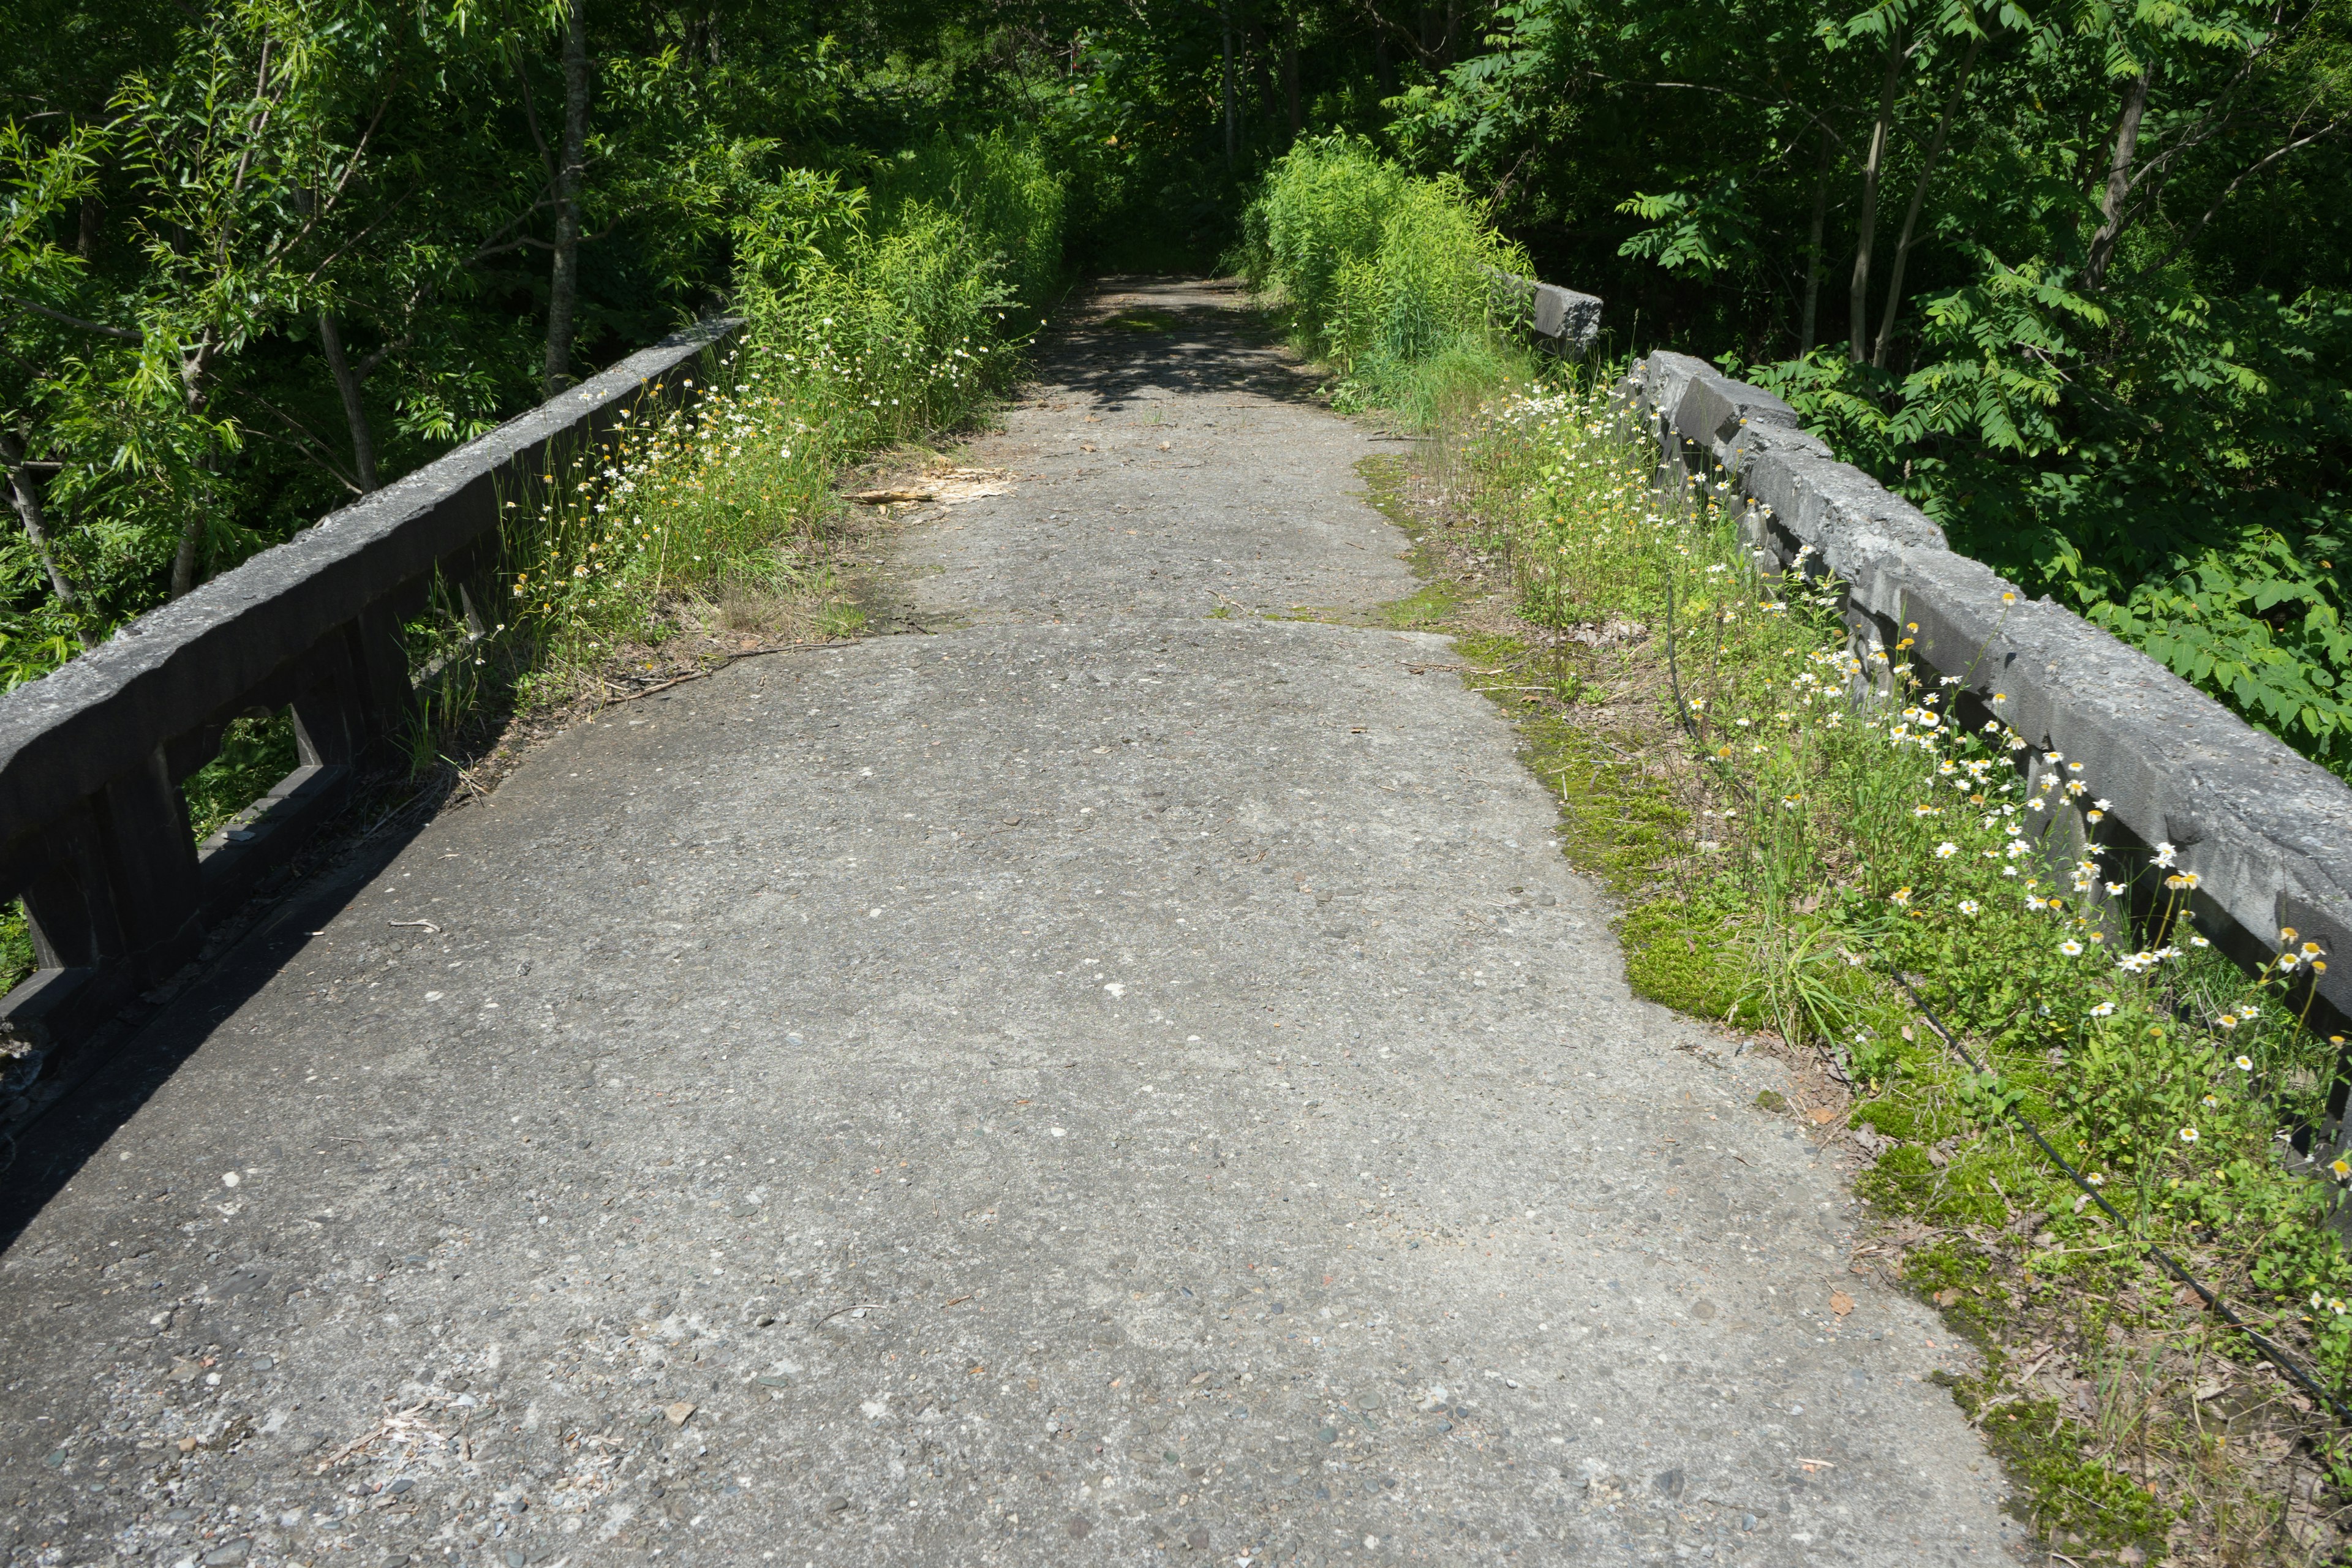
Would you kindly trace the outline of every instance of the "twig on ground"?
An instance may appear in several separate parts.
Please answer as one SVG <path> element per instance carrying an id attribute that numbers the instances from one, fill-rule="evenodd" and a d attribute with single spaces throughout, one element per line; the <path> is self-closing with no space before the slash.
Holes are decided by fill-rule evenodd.
<path id="1" fill-rule="evenodd" d="M 859 1302 L 845 1306 L 824 1315 L 812 1327 L 821 1326 L 834 1318 L 848 1312 L 884 1308 L 890 1304 L 883 1302 Z"/>

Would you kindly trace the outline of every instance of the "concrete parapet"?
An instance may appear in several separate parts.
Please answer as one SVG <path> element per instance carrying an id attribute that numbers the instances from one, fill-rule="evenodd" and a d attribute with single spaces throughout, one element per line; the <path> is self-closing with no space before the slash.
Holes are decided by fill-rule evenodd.
<path id="1" fill-rule="evenodd" d="M 237 902 L 342 800 L 357 770 L 396 749 L 409 715 L 412 683 L 401 624 L 423 609 L 437 575 L 463 593 L 471 617 L 499 574 L 501 502 L 537 490 L 547 465 L 606 436 L 633 405 L 674 395 L 680 374 L 741 326 L 729 319 L 682 331 L 357 502 L 120 630 L 101 647 L 0 698 L 0 899 L 23 898 L 39 967 L 0 1003 L 0 1126 L 24 1114 L 28 1096 L 135 992 L 169 976 L 194 953 L 209 923 Z M 201 847 L 192 842 L 180 784 L 216 754 L 225 728 L 242 713 L 292 709 L 300 765 L 236 826 Z"/>
<path id="2" fill-rule="evenodd" d="M 1670 460 L 1731 488 L 1752 507 L 1749 539 L 1778 570 L 1802 565 L 1843 582 L 1862 640 L 1890 651 L 1908 637 L 1911 654 L 1937 676 L 1957 677 L 1974 710 L 1997 715 L 2033 747 L 2082 763 L 2094 797 L 2109 801 L 2108 814 L 2141 847 L 2172 846 L 2179 868 L 2196 873 L 2195 908 L 2228 948 L 2251 960 L 2275 950 L 2282 927 L 2336 953 L 2352 953 L 2352 787 L 2252 726 L 2158 663 L 2047 598 L 2032 599 L 1980 563 L 1952 552 L 1941 530 L 1917 509 L 1806 434 L 1788 404 L 1688 356 L 1656 351 L 1636 364 L 1620 396 L 1643 414 Z M 2320 997 L 2341 1014 L 2352 1014 L 2352 963 L 2337 962 L 2320 978 Z"/>

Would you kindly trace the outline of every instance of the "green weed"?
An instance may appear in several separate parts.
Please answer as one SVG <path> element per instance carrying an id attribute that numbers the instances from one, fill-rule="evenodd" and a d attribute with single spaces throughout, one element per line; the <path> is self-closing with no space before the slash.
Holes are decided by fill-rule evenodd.
<path id="1" fill-rule="evenodd" d="M 1253 286 L 1279 299 L 1298 347 L 1338 371 L 1332 395 L 1341 408 L 1386 408 L 1424 426 L 1449 409 L 1477 402 L 1497 382 L 1527 380 L 1531 363 L 1516 330 L 1525 311 L 1502 278 L 1531 270 L 1523 253 L 1475 216 L 1457 180 L 1413 177 L 1348 137 L 1303 140 L 1273 166 L 1244 219 L 1243 267 Z"/>

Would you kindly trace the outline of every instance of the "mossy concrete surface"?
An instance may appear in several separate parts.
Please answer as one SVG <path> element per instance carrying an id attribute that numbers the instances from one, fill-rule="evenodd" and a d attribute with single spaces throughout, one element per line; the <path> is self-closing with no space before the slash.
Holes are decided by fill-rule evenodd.
<path id="1" fill-rule="evenodd" d="M 751 662 L 574 730 L 525 761 L 490 803 L 444 817 L 355 888 L 320 888 L 145 1041 L 148 1066 L 19 1152 L 17 1228 L 0 1271 L 12 1382 L 0 1418 L 0 1538 L 12 1561 L 679 1563 L 1996 1563 L 2019 1536 L 1978 1436 L 1936 1379 L 1974 1370 L 1927 1307 L 1850 1269 L 1851 1201 L 1807 1140 L 1754 1105 L 1780 1071 L 1628 991 L 1606 895 L 1559 854 L 1555 802 L 1448 640 L 1424 633 L 1263 617 L 1318 604 L 1363 615 L 1413 593 L 1402 536 L 1360 497 L 1363 430 L 1321 411 L 1213 289 L 1135 283 L 1096 304 L 1179 317 L 1166 334 L 1076 326 L 1048 345 L 1035 394 L 974 457 L 1021 481 L 911 532 L 900 565 L 950 629 Z"/>

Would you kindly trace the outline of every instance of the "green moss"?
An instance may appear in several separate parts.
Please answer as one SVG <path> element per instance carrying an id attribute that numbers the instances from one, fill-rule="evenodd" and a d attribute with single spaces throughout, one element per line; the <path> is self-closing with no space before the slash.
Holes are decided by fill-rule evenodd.
<path id="1" fill-rule="evenodd" d="M 1857 1191 L 1867 1200 L 1892 1212 L 1906 1214 L 1924 1212 L 1931 1204 L 1937 1173 L 1925 1149 L 1914 1143 L 1883 1152 L 1872 1167 L 1856 1180 Z"/>
<path id="2" fill-rule="evenodd" d="M 1916 1138 L 1917 1115 L 1910 1107 L 1882 1100 L 1864 1103 L 1854 1111 L 1849 1124 L 1855 1127 L 1869 1126 L 1886 1137 L 1910 1142 Z"/>
<path id="3" fill-rule="evenodd" d="M 1460 602 L 1446 584 L 1432 584 L 1405 597 L 1380 605 L 1377 609 L 1382 624 L 1396 630 L 1424 630 L 1438 626 L 1451 617 Z"/>
<path id="4" fill-rule="evenodd" d="M 1620 899 L 1637 899 L 1660 888 L 1667 865 L 1680 854 L 1689 834 L 1689 816 L 1664 783 L 1639 770 L 1630 770 L 1592 736 L 1561 714 L 1548 710 L 1521 717 L 1520 729 L 1528 764 L 1555 789 L 1559 800 L 1562 847 L 1570 860 Z M 1724 1010 L 1718 1006 L 1710 1016 L 1720 1019 Z"/>
<path id="5" fill-rule="evenodd" d="M 2131 1478 L 2083 1453 L 2096 1434 L 2063 1415 L 2054 1400 L 2011 1400 L 1992 1405 L 1994 1375 L 1951 1383 L 1956 1400 L 1979 1426 L 1990 1449 L 2024 1485 L 2019 1510 L 2047 1537 L 2078 1535 L 2092 1551 L 2108 1552 L 2132 1546 L 2152 1553 L 2159 1548 L 2179 1511 Z"/>
<path id="6" fill-rule="evenodd" d="M 1740 953 L 1722 942 L 1720 921 L 1697 914 L 1685 900 L 1671 898 L 1654 900 L 1628 912 L 1620 922 L 1619 933 L 1625 950 L 1628 982 L 1634 994 L 1683 1012 L 1716 1020 L 1752 1021 L 1753 1009 L 1742 1001 L 1748 988 Z"/>
<path id="7" fill-rule="evenodd" d="M 1131 308 L 1108 318 L 1100 324 L 1110 330 L 1146 334 L 1162 334 L 1174 331 L 1181 325 L 1181 319 L 1165 310 L 1148 308 Z"/>

